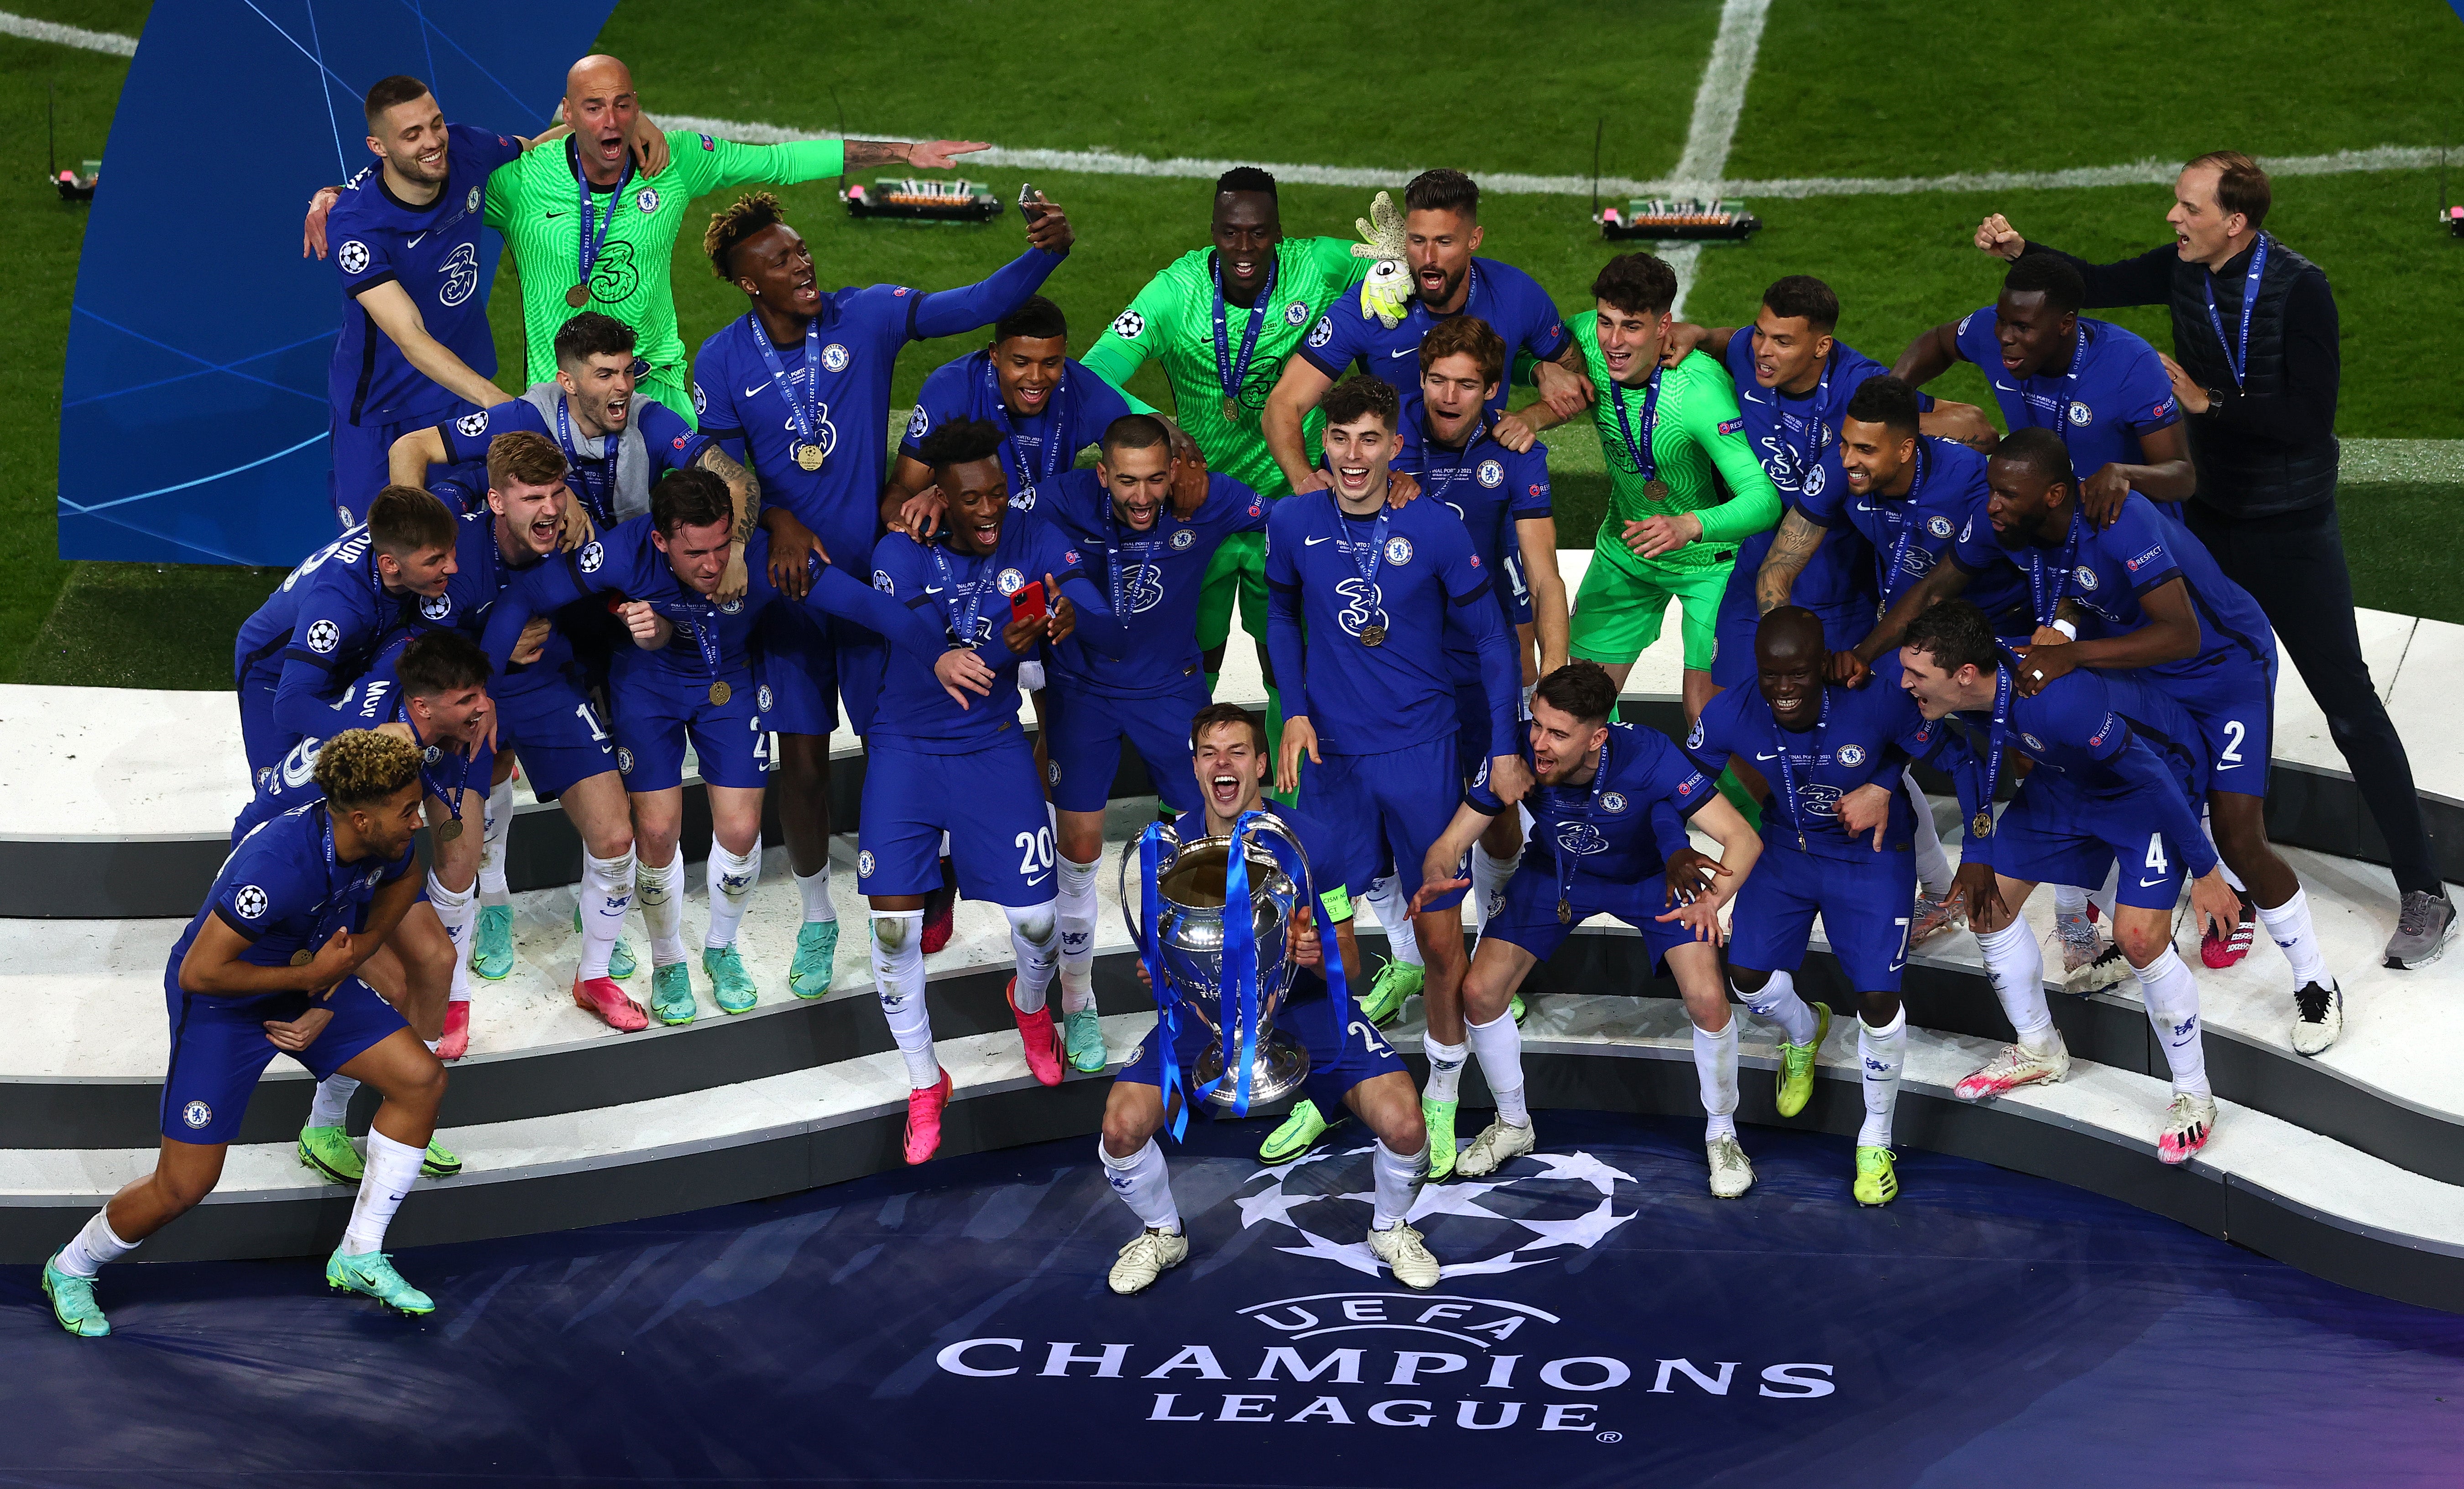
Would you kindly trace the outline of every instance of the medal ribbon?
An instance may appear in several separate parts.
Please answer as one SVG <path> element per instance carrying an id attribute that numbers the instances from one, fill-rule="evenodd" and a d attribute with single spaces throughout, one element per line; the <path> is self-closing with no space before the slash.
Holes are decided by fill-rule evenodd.
<path id="1" fill-rule="evenodd" d="M 947 597 L 941 603 L 949 611 L 957 646 L 973 649 L 979 643 L 978 630 L 987 590 L 994 588 L 989 579 L 979 584 L 962 602 L 958 597 L 959 588 L 948 557 L 946 544 L 935 543 L 927 547 Z M 985 563 L 991 562 L 991 556 L 986 556 Z"/>
<path id="2" fill-rule="evenodd" d="M 1560 841 L 1554 844 L 1561 922 L 1571 918 L 1569 913 L 1575 855 Z M 1609 777 L 1609 741 L 1604 739 L 1598 753 L 1592 789 L 1580 819 L 1586 825 L 1595 827 L 1597 805 Z"/>
<path id="3" fill-rule="evenodd" d="M 1802 449 L 1793 441 L 1782 437 L 1792 454 L 1796 457 L 1797 491 L 1801 498 L 1809 471 L 1818 461 L 1827 442 L 1822 439 L 1823 413 L 1827 405 L 1827 393 L 1837 353 L 1836 345 L 1834 353 L 1826 359 L 1817 387 L 1812 395 L 1806 417 L 1809 435 Z M 1783 431 L 1788 415 L 1785 403 L 1777 404 Z M 1773 388 L 1775 399 L 1785 396 Z"/>
<path id="4" fill-rule="evenodd" d="M 1163 538 L 1163 526 L 1167 514 L 1159 509 L 1155 532 L 1151 537 L 1127 544 L 1120 539 L 1113 501 L 1107 491 L 1104 501 L 1104 524 L 1108 584 L 1113 614 L 1125 621 L 1131 617 L 1126 587 L 1127 576 L 1123 559 L 1124 553 L 1131 554 L 1131 565 L 1141 567 L 1144 561 L 1135 556 L 1142 551 L 1151 554 L 1156 552 Z"/>
<path id="5" fill-rule="evenodd" d="M 1165 976 L 1160 954 L 1159 919 L 1161 910 L 1159 860 L 1162 823 L 1149 822 L 1137 843 L 1141 885 L 1141 915 L 1138 925 L 1138 951 L 1156 1002 L 1157 1019 L 1155 1037 L 1159 1042 L 1159 1084 L 1168 1128 L 1176 1143 L 1184 1140 L 1191 1096 L 1183 1088 L 1177 1041 L 1180 1022 L 1179 997 Z"/>
<path id="6" fill-rule="evenodd" d="M 2081 539 L 2083 520 L 2078 506 L 2074 504 L 2072 520 L 2057 568 L 2049 576 L 2043 554 L 2032 551 L 2029 555 L 2028 572 L 2037 626 L 2051 626 L 2074 575 L 2078 551 Z"/>
<path id="7" fill-rule="evenodd" d="M 818 339 L 818 318 L 807 320 L 803 351 L 803 370 L 807 381 L 800 398 L 781 358 L 762 326 L 759 314 L 747 317 L 755 342 L 788 410 L 801 446 L 818 444 L 814 431 L 820 425 L 818 388 L 821 372 L 813 346 Z"/>
<path id="8" fill-rule="evenodd" d="M 609 195 L 609 206 L 604 218 L 599 219 L 595 234 L 593 229 L 593 192 L 581 164 L 577 144 L 574 159 L 574 172 L 579 193 L 579 269 L 577 282 L 586 286 L 633 170 L 633 160 L 628 149 L 619 181 Z"/>
<path id="9" fill-rule="evenodd" d="M 1209 1097 L 1228 1080 L 1233 1082 L 1235 1117 L 1246 1117 L 1250 1104 L 1260 1012 L 1260 957 L 1250 896 L 1249 869 L 1242 835 L 1262 815 L 1253 810 L 1242 813 L 1231 829 L 1224 898 L 1221 965 L 1221 992 L 1224 1017 L 1221 1028 L 1223 1073 L 1200 1090 L 1200 1098 Z"/>
<path id="10" fill-rule="evenodd" d="M 474 753 L 461 755 L 462 767 L 459 778 L 449 788 L 437 775 L 430 774 L 426 756 L 428 742 L 421 734 L 416 723 L 409 716 L 407 710 L 398 698 L 395 712 L 411 731 L 419 756 L 418 772 L 428 791 L 447 803 L 452 820 L 459 823 L 463 815 L 463 798 L 474 762 Z"/>
<path id="11" fill-rule="evenodd" d="M 1045 412 L 1046 431 L 1042 442 L 1044 472 L 1040 480 L 1029 471 L 1019 446 L 1011 415 L 999 388 L 997 372 L 988 358 L 985 366 L 985 390 L 993 420 L 1002 431 L 1005 448 L 1010 451 L 1019 479 L 1025 487 L 1029 502 L 1042 486 L 1052 481 L 1057 473 L 1067 425 L 1065 408 L 1067 393 L 1066 379 L 1047 396 Z"/>
<path id="12" fill-rule="evenodd" d="M 1656 427 L 1656 410 L 1661 389 L 1661 369 L 1656 367 L 1646 385 L 1644 405 L 1641 417 L 1642 437 L 1639 445 L 1630 421 L 1624 388 L 1613 379 L 1608 380 L 1621 435 L 1631 460 L 1641 478 L 1647 482 L 1656 477 L 1656 466 L 1651 453 L 1652 439 Z"/>
<path id="13" fill-rule="evenodd" d="M 2013 694 L 2012 663 L 2016 659 L 2007 646 L 2001 649 L 2006 654 L 1998 672 L 1990 734 L 1989 751 L 1982 786 L 1978 818 L 1990 821 L 1994 792 L 1997 786 L 2007 739 L 2009 722 Z"/>
<path id="14" fill-rule="evenodd" d="M 2268 237 L 2263 232 L 2258 235 L 2246 276 L 2239 319 L 2238 342 L 2227 342 L 2212 291 L 2212 275 L 2202 276 L 2202 287 L 2209 318 L 2226 358 L 2237 390 L 2243 386 L 2246 375 L 2249 339 L 2255 303 L 2269 249 Z"/>
<path id="15" fill-rule="evenodd" d="M 1889 563 L 1881 579 L 1881 608 L 1886 611 L 1893 602 L 1898 586 L 1907 580 L 1903 563 L 1915 533 L 1923 521 L 1917 500 L 1928 474 L 1925 462 L 1925 447 L 1921 436 L 1916 446 L 1915 471 L 1909 491 L 1903 500 L 1907 506 L 1906 514 L 1900 522 Z"/>
<path id="16" fill-rule="evenodd" d="M 613 526 L 618 458 L 622 435 L 613 433 L 600 437 L 605 458 L 592 463 L 601 468 L 595 481 L 584 474 L 584 458 L 580 454 L 572 430 L 568 400 L 560 392 L 557 406 L 558 438 L 576 486 L 595 519 L 604 526 Z"/>
<path id="17" fill-rule="evenodd" d="M 1784 815 L 1796 833 L 1800 852 L 1808 849 L 1803 802 L 1799 795 L 1787 733 L 1773 716 L 1773 734 L 1783 791 L 1787 799 Z M 1814 736 L 1812 758 L 1817 768 L 1824 752 L 1823 742 L 1827 729 L 1828 689 L 1823 687 L 1818 694 L 1817 716 Z"/>
<path id="18" fill-rule="evenodd" d="M 1227 309 L 1223 292 L 1221 254 L 1216 254 L 1213 266 L 1212 321 L 1218 383 L 1224 399 L 1235 404 L 1254 356 L 1256 346 L 1270 309 L 1278 274 L 1280 252 L 1269 262 L 1268 276 L 1254 303 L 1236 361 L 1227 345 Z"/>
<path id="19" fill-rule="evenodd" d="M 1376 594 L 1375 578 L 1380 569 L 1388 530 L 1391 508 L 1381 504 L 1365 554 L 1356 552 L 1352 555 L 1353 565 L 1370 591 L 1363 602 L 1378 609 L 1373 601 Z M 1338 501 L 1335 505 L 1338 520 L 1336 537 L 1339 549 L 1347 544 L 1350 519 L 1343 512 Z"/>

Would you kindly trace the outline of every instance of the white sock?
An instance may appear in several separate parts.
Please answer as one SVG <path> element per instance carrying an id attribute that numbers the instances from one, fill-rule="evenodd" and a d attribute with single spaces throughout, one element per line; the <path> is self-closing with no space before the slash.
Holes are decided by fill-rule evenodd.
<path id="1" fill-rule="evenodd" d="M 1099 1137 L 1098 1150 L 1113 1191 L 1148 1228 L 1177 1235 L 1182 1229 L 1171 1187 L 1166 1158 L 1155 1138 L 1151 1135 L 1142 1149 L 1128 1157 L 1119 1159 L 1104 1150 Z"/>
<path id="2" fill-rule="evenodd" d="M 324 1127 L 339 1128 L 345 1127 L 349 1103 L 361 1083 L 354 1079 L 336 1073 L 319 1082 L 314 1088 L 311 1110 L 305 1126 L 312 1128 Z"/>
<path id="3" fill-rule="evenodd" d="M 2101 914 L 2105 925 L 2110 927 L 2113 921 L 2119 884 L 2119 860 L 2116 866 L 2110 870 L 2102 886 L 2089 896 Z"/>
<path id="4" fill-rule="evenodd" d="M 1859 1018 L 1858 1044 L 1866 1114 L 1857 1142 L 1861 1146 L 1888 1147 L 1892 1140 L 1892 1121 L 1905 1055 L 1907 1027 L 1903 1007 L 1886 1026 L 1878 1030 Z"/>
<path id="5" fill-rule="evenodd" d="M 1913 814 L 1914 835 L 1912 839 L 1915 869 L 1924 893 L 1929 898 L 1939 899 L 1947 893 L 1952 881 L 1952 871 L 1943 845 L 1927 798 L 1914 777 L 1912 770 L 1903 770 L 1903 781 Z"/>
<path id="6" fill-rule="evenodd" d="M 506 842 L 514 813 L 512 778 L 495 785 L 487 797 L 482 824 L 482 854 L 476 887 L 485 904 L 504 904 L 510 901 L 504 865 Z"/>
<path id="7" fill-rule="evenodd" d="M 1401 894 L 1398 876 L 1389 875 L 1374 882 L 1365 899 L 1379 924 L 1387 932 L 1390 949 L 1395 959 L 1415 967 L 1424 966 L 1409 911 L 1409 899 Z"/>
<path id="8" fill-rule="evenodd" d="M 2013 919 L 2002 930 L 1979 936 L 1991 983 L 2022 1046 L 2033 1053 L 2045 1054 L 2057 1042 L 2043 983 L 2043 953 L 2032 930 L 2013 906 Z"/>
<path id="9" fill-rule="evenodd" d="M 1520 1033 L 1508 1010 L 1485 1024 L 1466 1022 L 1467 1041 L 1478 1060 L 1496 1105 L 1498 1119 L 1512 1127 L 1529 1127 L 1521 1060 Z"/>
<path id="10" fill-rule="evenodd" d="M 583 980 L 606 977 L 614 946 L 623 930 L 625 916 L 631 907 L 636 862 L 630 848 L 619 859 L 599 859 L 583 851 L 583 874 L 577 892 L 583 916 L 579 974 Z"/>
<path id="11" fill-rule="evenodd" d="M 2147 1016 L 2166 1052 L 2175 1091 L 2209 1099 L 2212 1094 L 2205 1069 L 2195 978 L 2169 945 L 2147 968 L 2134 970 L 2141 984 Z"/>
<path id="12" fill-rule="evenodd" d="M 1032 1015 L 1044 1009 L 1056 968 L 1059 938 L 1056 901 L 1047 901 L 1041 905 L 1025 908 L 1003 907 L 1003 912 L 1009 924 L 1016 965 L 1016 984 L 1013 999 L 1018 1012 Z"/>
<path id="13" fill-rule="evenodd" d="M 2291 963 L 2296 989 L 2313 982 L 2324 988 L 2330 980 L 2314 931 L 2305 891 L 2298 888 L 2295 894 L 2280 906 L 2272 909 L 2259 907 L 2256 915 Z"/>
<path id="14" fill-rule="evenodd" d="M 1737 1023 L 1732 1016 L 1722 1030 L 1715 1033 L 1703 1030 L 1699 1025 L 1692 1026 L 1692 1040 L 1701 1096 L 1707 1116 L 1705 1141 L 1735 1135 L 1734 1114 L 1740 1099 L 1737 1070 Z"/>
<path id="15" fill-rule="evenodd" d="M 733 946 L 759 873 L 761 847 L 758 835 L 747 855 L 731 853 L 714 838 L 706 866 L 710 916 L 704 947 L 717 949 Z"/>
<path id="16" fill-rule="evenodd" d="M 363 1176 L 339 1250 L 347 1255 L 362 1255 L 382 1251 L 387 1227 L 417 1178 L 424 1156 L 423 1149 L 403 1144 L 374 1130 L 368 1135 Z"/>
<path id="17" fill-rule="evenodd" d="M 683 867 L 681 846 L 671 846 L 670 862 L 660 866 L 640 862 L 636 874 L 637 894 L 650 936 L 652 959 L 655 966 L 671 966 L 687 960 L 687 953 L 682 934 Z"/>
<path id="18" fill-rule="evenodd" d="M 871 958 L 877 992 L 891 1031 L 906 1062 L 912 1087 L 922 1090 L 938 1084 L 940 1072 L 935 1052 L 925 994 L 925 969 L 920 942 L 923 913 L 919 910 L 873 912 L 870 921 Z"/>
<path id="19" fill-rule="evenodd" d="M 1401 1222 L 1409 1214 L 1428 1171 L 1431 1151 L 1425 1144 L 1415 1155 L 1399 1154 L 1380 1141 L 1375 1147 L 1373 1157 L 1375 1191 L 1373 1228 L 1383 1232 Z"/>
<path id="20" fill-rule="evenodd" d="M 2074 886 L 2056 886 L 2054 903 L 2057 918 L 2075 918 L 2085 914 L 2090 896 L 2086 888 Z"/>
<path id="21" fill-rule="evenodd" d="M 834 923 L 837 919 L 829 889 L 829 867 L 825 860 L 824 867 L 810 875 L 792 875 L 800 894 L 803 923 Z"/>
<path id="22" fill-rule="evenodd" d="M 1092 1006 L 1091 975 L 1092 939 L 1097 914 L 1096 874 L 1100 861 L 1083 864 L 1060 857 L 1057 865 L 1060 945 L 1059 970 L 1064 1011 L 1076 1012 Z"/>
<path id="23" fill-rule="evenodd" d="M 1430 1064 L 1430 1072 L 1422 1093 L 1427 1100 L 1449 1102 L 1458 1100 L 1460 1080 L 1463 1064 L 1469 1054 L 1469 1045 L 1464 1043 L 1450 1044 L 1442 1042 L 1433 1034 L 1423 1033 L 1423 1048 Z"/>
<path id="24" fill-rule="evenodd" d="M 1472 887 L 1466 916 L 1470 931 L 1477 935 L 1484 927 L 1492 899 L 1502 893 L 1507 883 L 1519 868 L 1520 853 L 1505 859 L 1495 858 L 1482 845 L 1475 842 L 1471 854 L 1471 870 Z"/>
<path id="25" fill-rule="evenodd" d="M 427 877 L 426 889 L 429 901 L 447 933 L 455 953 L 451 977 L 449 1001 L 467 1002 L 470 998 L 470 950 L 478 911 L 476 886 L 455 893 L 445 888 L 431 870 Z"/>
<path id="26" fill-rule="evenodd" d="M 121 1240 L 109 1227 L 106 1207 L 89 1219 L 77 1235 L 59 1252 L 53 1264 L 62 1273 L 71 1277 L 93 1279 L 100 1266 L 125 1256 L 140 1243 Z"/>
<path id="27" fill-rule="evenodd" d="M 1802 1045 L 1812 1040 L 1819 1028 L 1818 1017 L 1794 989 L 1793 972 L 1774 969 L 1759 992 L 1749 993 L 1732 982 L 1731 986 L 1749 1011 L 1760 1018 L 1779 1024 L 1789 1042 Z"/>

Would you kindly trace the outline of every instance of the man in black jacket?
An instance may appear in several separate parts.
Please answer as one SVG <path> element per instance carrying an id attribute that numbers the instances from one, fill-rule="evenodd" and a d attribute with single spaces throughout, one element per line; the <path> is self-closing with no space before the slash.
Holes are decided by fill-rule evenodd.
<path id="1" fill-rule="evenodd" d="M 2102 267 L 2064 254 L 2085 276 L 2088 307 L 2162 304 L 2170 309 L 2175 355 L 2165 362 L 2189 425 L 2199 487 L 2185 508 L 2189 525 L 2227 573 L 2259 601 L 2322 712 L 2384 838 L 2401 899 L 2398 927 L 2386 951 L 2388 967 L 2416 968 L 2439 954 L 2454 929 L 2455 913 L 2437 872 L 2405 750 L 2371 683 L 2356 631 L 2351 589 L 2334 504 L 2339 448 L 2333 429 L 2341 363 L 2336 305 L 2324 272 L 2261 230 L 2272 200 L 2268 177 L 2249 156 L 2222 150 L 2190 161 L 2176 180 L 2171 243 Z M 2024 240 L 1999 213 L 1977 229 L 1976 247 L 2004 259 L 2060 251 Z"/>

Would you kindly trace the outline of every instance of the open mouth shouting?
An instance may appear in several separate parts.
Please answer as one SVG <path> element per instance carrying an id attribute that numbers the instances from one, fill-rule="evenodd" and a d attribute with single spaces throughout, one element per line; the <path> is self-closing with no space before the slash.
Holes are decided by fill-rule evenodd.
<path id="1" fill-rule="evenodd" d="M 1220 773 L 1208 778 L 1207 787 L 1209 801 L 1218 816 L 1231 816 L 1243 796 L 1244 782 L 1238 777 L 1228 773 Z"/>

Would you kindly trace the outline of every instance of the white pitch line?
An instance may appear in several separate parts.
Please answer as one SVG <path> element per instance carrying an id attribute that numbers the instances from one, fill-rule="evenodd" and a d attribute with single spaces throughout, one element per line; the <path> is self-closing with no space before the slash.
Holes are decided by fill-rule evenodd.
<path id="1" fill-rule="evenodd" d="M 132 56 L 137 47 L 136 39 L 122 34 L 91 31 L 0 11 L 0 33 L 35 41 L 53 43 L 122 56 Z"/>
<path id="2" fill-rule="evenodd" d="M 1681 185 L 1674 194 L 1717 198 L 1756 57 L 1770 0 L 1725 0 L 1716 39 L 1700 83 L 1689 122 L 1688 138 L 1674 176 Z M 1681 243 L 1663 247 L 1663 257 L 1675 273 L 1678 288 L 1671 314 L 1682 318 L 1702 252 L 1701 243 Z"/>

